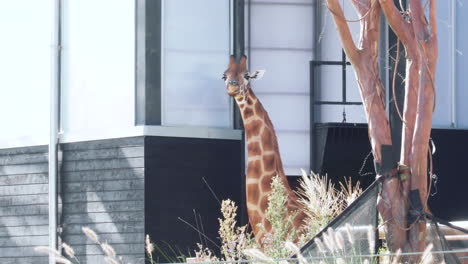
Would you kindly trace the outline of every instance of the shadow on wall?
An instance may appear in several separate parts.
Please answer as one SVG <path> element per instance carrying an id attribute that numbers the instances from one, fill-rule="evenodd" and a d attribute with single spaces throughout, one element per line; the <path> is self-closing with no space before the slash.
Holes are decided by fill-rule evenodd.
<path id="1" fill-rule="evenodd" d="M 63 228 L 62 239 L 73 247 L 81 263 L 99 263 L 103 261 L 103 254 L 101 248 L 83 234 L 82 227 L 89 227 L 98 234 L 100 242 L 108 242 L 124 260 L 134 262 L 144 259 L 144 155 L 143 138 L 131 138 L 125 139 L 66 144 L 62 145 L 63 155 L 63 160 L 61 168 L 61 194 L 63 201 L 63 212 L 61 218 Z"/>
<path id="2" fill-rule="evenodd" d="M 39 246 L 47 246 L 48 242 L 48 197 L 47 192 L 48 188 L 47 163 L 47 147 L 32 147 L 0 150 L 0 263 L 47 263 L 47 257 L 34 251 L 34 247 Z"/>

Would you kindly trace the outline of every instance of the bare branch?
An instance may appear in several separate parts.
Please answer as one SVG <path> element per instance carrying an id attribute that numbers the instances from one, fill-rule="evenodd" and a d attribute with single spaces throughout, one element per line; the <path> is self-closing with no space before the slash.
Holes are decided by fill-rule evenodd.
<path id="1" fill-rule="evenodd" d="M 410 29 L 410 25 L 402 16 L 399 11 L 396 7 L 392 0 L 379 0 L 382 9 L 386 17 L 389 24 L 399 39 L 401 40 L 405 47 L 409 47 L 414 39 L 411 33 Z"/>
<path id="2" fill-rule="evenodd" d="M 425 66 L 430 68 L 431 77 L 435 71 L 435 63 L 437 60 L 437 37 L 436 33 L 437 29 L 436 24 L 436 9 L 435 0 L 429 0 L 430 6 L 430 23 L 427 21 L 424 10 L 421 0 L 410 0 L 410 12 L 412 24 L 414 35 L 417 39 L 419 52 L 427 59 L 423 62 Z"/>
<path id="3" fill-rule="evenodd" d="M 342 19 L 344 16 L 343 11 L 341 6 L 338 2 L 338 0 L 326 0 L 327 6 L 332 14 L 340 36 L 342 42 L 343 48 L 350 61 L 354 64 L 358 62 L 359 52 L 355 44 L 353 39 L 348 25 L 346 21 Z"/>
<path id="4" fill-rule="evenodd" d="M 411 22 L 415 37 L 416 37 L 418 42 L 422 44 L 423 43 L 427 43 L 430 39 L 430 35 L 428 29 L 428 22 L 425 16 L 424 11 L 421 0 L 410 0 L 410 10 Z"/>
<path id="5" fill-rule="evenodd" d="M 361 17 L 362 17 L 369 13 L 373 6 L 375 1 L 379 1 L 377 0 L 370 0 L 372 2 L 370 3 L 369 4 L 369 0 L 350 0 L 356 10 L 360 16 Z"/>

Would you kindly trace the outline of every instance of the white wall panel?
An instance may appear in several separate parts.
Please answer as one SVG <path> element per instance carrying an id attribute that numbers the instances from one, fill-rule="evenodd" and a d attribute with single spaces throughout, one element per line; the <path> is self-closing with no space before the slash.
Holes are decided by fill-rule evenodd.
<path id="1" fill-rule="evenodd" d="M 20 1 L 0 1 L 0 31 L 3 37 L 0 43 L 0 122 L 2 126 L 0 133 L 0 147 L 14 147 L 48 143 L 49 121 L 50 58 L 51 54 L 52 1 L 22 0 Z"/>
<path id="2" fill-rule="evenodd" d="M 456 6 L 457 15 L 456 20 L 456 44 L 454 52 L 454 55 L 456 59 L 456 80 L 455 82 L 457 91 L 456 95 L 457 101 L 456 107 L 458 128 L 463 128 L 468 129 L 468 102 L 467 104 L 468 96 L 468 37 L 467 33 L 468 17 L 468 3 L 465 1 L 454 1 Z"/>
<path id="3" fill-rule="evenodd" d="M 309 76 L 309 67 L 311 50 L 307 51 L 275 50 L 274 51 L 265 49 L 252 49 L 250 61 L 251 68 L 250 71 L 261 70 L 267 70 L 261 80 L 257 81 L 254 81 L 253 85 L 256 92 L 266 93 L 271 92 L 280 93 L 309 94 L 310 84 L 304 81 L 305 76 Z"/>
<path id="4" fill-rule="evenodd" d="M 468 88 L 466 84 L 468 80 L 467 74 L 465 74 L 468 64 L 465 58 L 468 53 L 468 38 L 465 33 L 468 20 L 467 12 L 468 12 L 467 6 L 461 1 L 437 1 L 438 42 L 439 46 L 439 53 L 436 76 L 436 107 L 433 119 L 433 127 L 468 129 L 468 106 L 465 102 L 468 97 Z"/>
<path id="5" fill-rule="evenodd" d="M 311 17 L 313 13 L 313 8 L 311 4 L 307 5 L 295 5 L 291 4 L 287 1 L 282 1 L 283 4 L 259 4 L 255 2 L 252 3 L 252 17 L 251 38 L 252 48 L 285 48 L 289 50 L 299 49 L 300 50 L 307 50 L 311 49 L 313 40 L 312 33 L 312 22 Z"/>
<path id="6" fill-rule="evenodd" d="M 266 73 L 262 79 L 252 84 L 254 90 L 264 105 L 276 129 L 280 150 L 284 165 L 286 175 L 299 175 L 301 168 L 308 170 L 310 166 L 310 139 L 309 76 L 309 63 L 312 59 L 313 43 L 313 3 L 309 1 L 290 0 L 274 1 L 266 1 L 257 0 L 251 1 L 250 48 L 250 60 L 251 70 L 265 69 Z"/>
<path id="7" fill-rule="evenodd" d="M 309 95 L 290 95 L 286 94 L 282 95 L 274 94 L 257 94 L 265 108 L 269 114 L 272 121 L 277 129 L 284 131 L 307 131 L 310 127 L 310 121 L 308 113 L 309 111 Z"/>
<path id="8" fill-rule="evenodd" d="M 318 44 L 320 47 L 321 53 L 316 56 L 324 61 L 342 61 L 342 48 L 336 28 L 335 24 L 333 20 L 332 16 L 325 6 L 322 6 L 321 23 L 319 30 L 320 30 L 319 35 Z"/>
<path id="9" fill-rule="evenodd" d="M 303 169 L 307 171 L 310 165 L 309 149 L 310 143 L 310 135 L 308 131 L 304 132 L 290 132 L 279 130 L 278 129 L 277 134 L 280 151 L 282 158 L 284 168 L 286 175 L 300 175 L 301 171 L 299 170 Z"/>
<path id="10" fill-rule="evenodd" d="M 116 137 L 134 128 L 134 88 L 135 33 L 134 2 L 125 0 L 102 0 L 98 1 L 88 0 L 65 0 L 64 5 L 63 41 L 62 90 L 62 125 L 65 137 L 80 139 L 95 139 L 107 137 L 111 134 Z"/>
<path id="11" fill-rule="evenodd" d="M 436 104 L 435 111 L 433 114 L 433 127 L 442 127 L 447 128 L 451 126 L 452 84 L 451 72 L 453 71 L 451 63 L 453 58 L 452 41 L 451 9 L 452 1 L 437 1 L 437 17 L 439 54 L 436 71 Z"/>
<path id="12" fill-rule="evenodd" d="M 229 127 L 231 119 L 229 99 L 221 79 L 222 74 L 227 66 L 229 55 L 230 40 L 229 11 L 229 0 L 199 0 L 195 1 L 177 0 L 165 0 L 163 4 L 163 31 L 162 102 L 163 124 L 169 126 L 194 126 Z"/>

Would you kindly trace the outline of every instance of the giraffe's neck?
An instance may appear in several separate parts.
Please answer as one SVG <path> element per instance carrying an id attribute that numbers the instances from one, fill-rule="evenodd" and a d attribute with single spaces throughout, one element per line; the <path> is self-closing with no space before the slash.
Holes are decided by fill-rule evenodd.
<path id="1" fill-rule="evenodd" d="M 271 192 L 271 184 L 273 177 L 279 176 L 285 187 L 289 198 L 286 206 L 292 211 L 298 209 L 297 200 L 296 196 L 290 188 L 284 173 L 276 136 L 273 125 L 265 109 L 253 92 L 249 86 L 244 98 L 236 98 L 243 120 L 247 144 L 248 153 L 246 183 L 247 205 L 250 223 L 257 239 L 260 239 L 264 235 L 261 230 L 257 225 L 261 222 L 267 232 L 271 232 L 271 226 L 266 217 L 266 212 L 268 205 L 268 197 Z"/>
<path id="2" fill-rule="evenodd" d="M 263 170 L 265 172 L 273 171 L 280 177 L 285 177 L 278 146 L 276 134 L 272 123 L 267 112 L 264 108 L 260 101 L 249 87 L 245 99 L 236 100 L 239 106 L 244 125 L 247 143 L 248 157 L 248 163 L 253 163 L 256 161 L 261 161 Z M 264 178 L 261 174 L 251 173 L 248 177 L 257 179 Z"/>

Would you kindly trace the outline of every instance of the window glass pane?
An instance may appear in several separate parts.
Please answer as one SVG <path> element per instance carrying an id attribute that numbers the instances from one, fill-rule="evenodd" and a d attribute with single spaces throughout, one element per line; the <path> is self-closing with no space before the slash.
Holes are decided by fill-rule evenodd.
<path id="1" fill-rule="evenodd" d="M 319 79 L 320 83 L 315 89 L 316 101 L 332 101 L 337 102 L 342 101 L 343 88 L 342 67 L 341 65 L 321 65 L 316 68 L 319 75 Z"/>
<path id="2" fill-rule="evenodd" d="M 1 100 L 0 107 L 0 122 L 2 126 L 0 133 L 0 143 L 3 147 L 25 145 L 43 144 L 48 142 L 49 118 L 50 59 L 51 53 L 52 1 L 22 0 L 20 1 L 0 1 L 0 31 L 3 37 L 0 43 L 0 70 L 1 74 L 0 83 L 0 96 Z"/>
<path id="3" fill-rule="evenodd" d="M 343 111 L 346 118 L 346 123 L 367 123 L 366 114 L 362 105 L 323 105 L 315 107 L 316 112 L 316 123 L 325 123 L 332 122 L 330 123 L 339 122 L 337 123 L 343 122 Z"/>
<path id="4" fill-rule="evenodd" d="M 135 71 L 134 60 L 135 25 L 134 2 L 126 0 L 78 0 L 64 0 L 63 23 L 62 106 L 62 124 L 65 138 L 80 139 L 94 139 L 112 136 L 125 136 L 125 131 L 134 128 L 134 95 L 135 91 L 134 78 Z"/>
<path id="5" fill-rule="evenodd" d="M 223 72 L 228 65 L 230 41 L 229 8 L 229 0 L 199 0 L 195 1 L 177 0 L 165 0 L 163 4 L 163 27 L 162 95 L 163 125 L 230 127 L 230 102 L 221 78 Z"/>
<path id="6" fill-rule="evenodd" d="M 346 66 L 346 100 L 349 102 L 361 102 L 361 98 L 360 91 L 357 80 L 355 71 L 354 70 L 353 66 Z"/>

